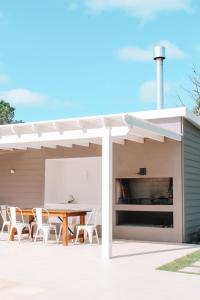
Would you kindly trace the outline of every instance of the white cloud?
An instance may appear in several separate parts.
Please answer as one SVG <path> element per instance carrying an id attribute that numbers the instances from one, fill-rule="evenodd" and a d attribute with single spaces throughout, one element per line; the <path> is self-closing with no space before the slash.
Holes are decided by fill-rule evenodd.
<path id="1" fill-rule="evenodd" d="M 119 57 L 121 60 L 134 61 L 147 61 L 152 60 L 153 55 L 151 50 L 147 49 L 144 49 L 136 47 L 131 47 L 127 46 L 129 47 L 123 47 L 117 50 L 117 53 Z"/>
<path id="2" fill-rule="evenodd" d="M 2 84 L 9 82 L 9 77 L 8 76 L 4 74 L 0 74 L 0 84 L 1 84 L 4 83 Z"/>
<path id="3" fill-rule="evenodd" d="M 143 102 L 156 102 L 156 81 L 154 80 L 148 80 L 150 81 L 145 81 L 141 86 L 139 90 L 139 99 Z M 164 85 L 164 89 L 165 97 L 168 97 L 172 90 L 172 88 L 171 86 L 167 81 Z"/>
<path id="4" fill-rule="evenodd" d="M 29 90 L 25 89 L 13 89 L 11 90 L 5 91 L 1 91 L 0 94 L 0 99 L 2 99 L 11 103 L 15 105 L 38 105 L 43 103 L 47 100 L 47 96 L 44 95 L 39 93 L 33 92 Z"/>
<path id="5" fill-rule="evenodd" d="M 164 41 L 159 41 L 153 45 L 148 46 L 146 49 L 137 47 L 133 47 L 129 46 L 127 47 L 123 47 L 117 50 L 117 54 L 118 56 L 121 60 L 134 61 L 151 61 L 153 58 L 153 49 L 155 45 L 165 46 L 166 48 L 166 58 L 173 59 L 182 59 L 186 57 L 186 55 L 183 50 L 182 50 L 177 46 L 171 42 L 167 40 L 162 40 Z"/>
<path id="6" fill-rule="evenodd" d="M 177 46 L 171 42 L 167 40 L 163 40 L 156 43 L 158 44 L 158 45 L 166 47 L 166 52 L 167 58 L 169 58 L 182 59 L 186 57 L 186 55 L 184 51 L 182 50 Z"/>
<path id="7" fill-rule="evenodd" d="M 51 110 L 60 109 L 64 109 L 77 108 L 79 105 L 74 101 L 61 100 L 57 99 L 48 99 L 48 108 L 53 109 Z"/>
<path id="8" fill-rule="evenodd" d="M 34 107 L 32 106 L 38 107 L 38 106 L 42 109 L 44 108 L 48 110 L 56 110 L 73 108 L 77 108 L 78 104 L 74 101 L 70 101 L 57 99 L 53 99 L 44 94 L 31 91 L 32 90 L 24 89 L 11 89 L 13 90 L 1 91 L 0 92 L 0 100 L 4 100 L 9 102 L 10 103 L 15 106 L 29 106 Z"/>
<path id="9" fill-rule="evenodd" d="M 130 14 L 139 18 L 144 19 L 150 19 L 159 14 L 159 13 L 171 11 L 189 11 L 191 7 L 191 0 L 167 0 L 169 1 L 163 0 L 85 0 L 85 3 L 87 7 L 91 10 L 96 11 L 100 11 L 116 9 L 121 9 L 126 11 Z"/>

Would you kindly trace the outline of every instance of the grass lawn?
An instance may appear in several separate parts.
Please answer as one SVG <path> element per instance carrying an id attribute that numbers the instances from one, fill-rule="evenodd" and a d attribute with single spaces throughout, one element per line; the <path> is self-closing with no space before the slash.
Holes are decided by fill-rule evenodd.
<path id="1" fill-rule="evenodd" d="M 182 257 L 169 263 L 162 266 L 156 269 L 158 270 L 162 270 L 166 271 L 177 272 L 181 269 L 185 267 L 191 266 L 194 263 L 198 260 L 200 260 L 200 250 L 199 250 L 192 253 Z"/>

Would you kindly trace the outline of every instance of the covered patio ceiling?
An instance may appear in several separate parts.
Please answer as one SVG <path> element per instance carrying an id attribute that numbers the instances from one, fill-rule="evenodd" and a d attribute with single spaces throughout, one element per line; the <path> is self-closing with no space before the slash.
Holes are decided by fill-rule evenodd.
<path id="1" fill-rule="evenodd" d="M 29 148 L 41 149 L 41 147 L 54 148 L 58 146 L 69 147 L 73 145 L 88 146 L 92 143 L 102 145 L 102 258 L 107 259 L 112 258 L 112 222 L 113 176 L 112 172 L 113 168 L 113 143 L 124 144 L 127 139 L 138 143 L 144 143 L 147 138 L 161 143 L 165 142 L 165 138 L 180 142 L 182 138 L 181 134 L 165 129 L 130 113 L 128 114 L 121 114 L 83 118 L 79 118 L 28 123 L 5 125 L 0 125 L 0 153 L 9 150 L 11 151 L 16 149 L 25 150 Z"/>
<path id="2" fill-rule="evenodd" d="M 132 141 L 139 143 L 144 143 L 146 138 L 160 142 L 164 142 L 166 137 L 167 138 L 177 141 L 181 141 L 181 135 L 179 134 L 163 128 L 150 122 L 146 121 L 129 114 L 118 114 L 116 115 L 100 116 L 94 117 L 66 119 L 49 121 L 3 125 L 0 126 L 0 150 L 9 150 L 18 149 L 25 150 L 28 148 L 40 149 L 41 147 L 54 148 L 58 146 L 67 147 L 71 147 L 75 145 L 85 146 L 88 147 L 90 143 L 98 144 L 102 145 L 102 139 L 105 128 L 110 128 L 112 142 L 120 144 L 124 144 L 126 139 Z"/>

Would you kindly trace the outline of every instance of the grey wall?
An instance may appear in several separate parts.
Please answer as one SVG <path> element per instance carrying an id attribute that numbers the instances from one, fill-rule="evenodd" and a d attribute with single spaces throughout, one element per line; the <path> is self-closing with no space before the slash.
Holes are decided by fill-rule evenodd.
<path id="1" fill-rule="evenodd" d="M 192 233 L 197 231 L 200 227 L 200 130 L 195 127 L 184 119 L 183 123 L 184 139 L 183 146 L 184 168 L 184 187 L 185 185 L 184 194 L 184 220 L 185 218 L 184 225 L 184 234 L 186 242 L 190 242 Z"/>

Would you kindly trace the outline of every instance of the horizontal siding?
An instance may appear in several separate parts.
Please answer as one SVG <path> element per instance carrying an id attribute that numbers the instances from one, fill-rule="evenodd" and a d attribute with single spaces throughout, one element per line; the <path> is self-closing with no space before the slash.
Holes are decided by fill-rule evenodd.
<path id="1" fill-rule="evenodd" d="M 78 147 L 68 148 L 60 147 L 56 149 L 50 149 L 44 148 L 40 150 L 30 149 L 26 151 L 14 151 L 1 154 L 0 151 L 0 204 L 14 205 L 21 207 L 32 207 L 43 206 L 44 202 L 45 167 L 45 159 L 50 158 L 61 158 L 76 157 L 99 156 L 101 155 L 101 147 L 91 144 L 89 148 L 85 147 Z M 11 168 L 15 169 L 15 174 L 10 174 L 10 170 Z"/>
<path id="2" fill-rule="evenodd" d="M 185 241 L 190 242 L 192 237 L 192 234 L 198 230 L 200 230 L 200 130 L 199 130 L 191 124 L 188 121 L 184 120 L 184 128 L 183 126 L 184 134 L 184 188 L 184 210 L 185 214 L 184 218 L 185 228 Z"/>

